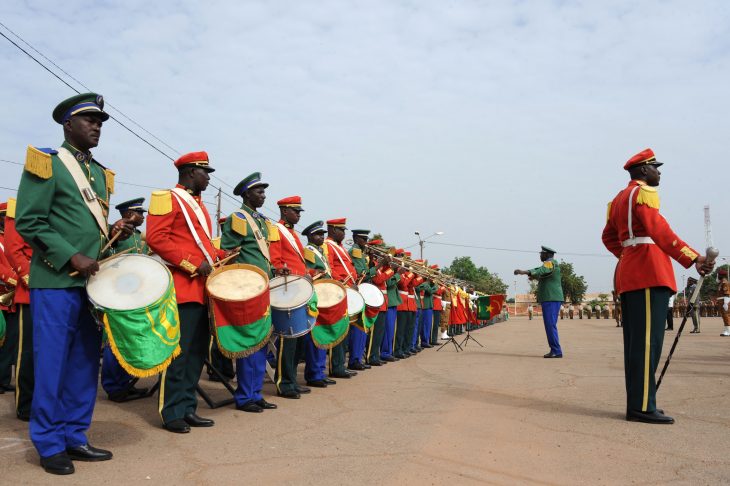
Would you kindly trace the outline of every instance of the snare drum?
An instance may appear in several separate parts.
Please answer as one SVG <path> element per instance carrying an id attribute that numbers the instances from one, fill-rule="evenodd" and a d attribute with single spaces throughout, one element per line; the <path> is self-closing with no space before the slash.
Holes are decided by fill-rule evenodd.
<path id="1" fill-rule="evenodd" d="M 314 294 L 314 287 L 308 279 L 300 276 L 279 276 L 271 280 L 270 289 L 271 313 L 275 333 L 285 338 L 296 338 L 309 333 L 315 323 L 315 316 L 311 315 L 308 305 Z"/>
<path id="2" fill-rule="evenodd" d="M 265 346 L 271 333 L 271 318 L 268 286 L 269 282 L 267 274 L 257 267 L 249 264 L 233 264 L 217 268 L 211 273 L 206 281 L 208 295 L 211 326 L 220 350 L 225 357 L 235 359 L 249 356 Z"/>
<path id="3" fill-rule="evenodd" d="M 337 345 L 347 336 L 350 322 L 348 308 L 348 294 L 345 286 L 336 280 L 328 279 L 315 280 L 314 287 L 317 297 L 318 314 L 316 323 L 311 332 L 311 336 L 315 346 L 321 349 L 330 349 Z"/>
<path id="4" fill-rule="evenodd" d="M 361 283 L 358 287 L 359 292 L 363 297 L 366 306 L 368 307 L 380 309 L 384 303 L 385 299 L 384 295 L 380 289 L 374 285 L 369 283 Z"/>
<path id="5" fill-rule="evenodd" d="M 134 377 L 147 377 L 163 372 L 180 352 L 179 342 L 180 332 L 178 311 L 172 275 L 166 266 L 155 259 L 141 254 L 125 254 L 102 263 L 97 273 L 88 279 L 86 286 L 88 298 L 104 326 L 111 350 L 124 370 Z"/>

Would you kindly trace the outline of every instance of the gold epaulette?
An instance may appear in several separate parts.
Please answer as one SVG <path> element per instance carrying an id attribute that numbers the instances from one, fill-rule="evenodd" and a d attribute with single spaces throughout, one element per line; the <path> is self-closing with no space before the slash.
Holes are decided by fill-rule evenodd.
<path id="1" fill-rule="evenodd" d="M 307 248 L 304 248 L 304 256 L 305 260 L 313 264 L 317 263 L 316 262 L 316 258 L 314 253 L 311 249 Z"/>
<path id="2" fill-rule="evenodd" d="M 660 202 L 658 192 L 656 188 L 644 185 L 640 185 L 640 190 L 637 196 L 636 203 L 639 204 L 643 204 L 658 210 L 660 206 Z"/>
<path id="3" fill-rule="evenodd" d="M 16 199 L 14 198 L 9 198 L 7 202 L 6 218 L 7 217 L 15 219 L 16 209 Z"/>
<path id="4" fill-rule="evenodd" d="M 211 239 L 211 242 L 214 248 L 221 250 L 221 238 L 219 237 Z"/>
<path id="5" fill-rule="evenodd" d="M 279 228 L 274 224 L 271 224 L 267 219 L 266 224 L 268 228 L 268 235 L 269 233 L 268 241 L 271 242 L 275 242 L 280 240 Z"/>
<path id="6" fill-rule="evenodd" d="M 52 165 L 52 155 L 41 151 L 30 145 L 27 147 L 26 160 L 24 169 L 28 172 L 42 179 L 49 179 L 53 176 Z"/>
<path id="7" fill-rule="evenodd" d="M 236 233 L 242 236 L 247 236 L 247 231 L 248 225 L 245 219 L 239 216 L 235 213 L 233 213 L 230 218 L 231 218 L 231 229 Z"/>
<path id="8" fill-rule="evenodd" d="M 109 169 L 105 169 L 106 183 L 107 190 L 108 194 L 113 194 L 114 192 L 114 188 L 115 172 Z"/>
<path id="9" fill-rule="evenodd" d="M 553 269 L 553 265 L 554 266 L 552 262 L 548 260 L 544 262 L 544 266 L 549 269 Z"/>
<path id="10" fill-rule="evenodd" d="M 164 215 L 169 214 L 172 210 L 172 198 L 170 190 L 162 190 L 160 191 L 153 191 L 148 209 L 149 215 Z"/>
<path id="11" fill-rule="evenodd" d="M 609 221 L 611 212 L 612 202 L 613 201 L 610 201 L 607 206 L 606 221 Z"/>
<path id="12" fill-rule="evenodd" d="M 359 248 L 353 248 L 352 251 L 352 257 L 355 258 L 362 258 L 362 250 Z"/>

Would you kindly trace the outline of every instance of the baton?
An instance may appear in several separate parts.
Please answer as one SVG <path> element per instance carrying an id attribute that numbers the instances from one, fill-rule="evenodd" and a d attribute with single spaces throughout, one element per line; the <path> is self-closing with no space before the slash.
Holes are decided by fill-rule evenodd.
<path id="1" fill-rule="evenodd" d="M 698 282 L 688 304 L 685 314 L 667 358 L 656 385 L 656 390 L 658 390 L 665 374 L 677 345 L 682 332 L 687 321 L 691 314 L 695 309 L 695 305 L 699 296 L 700 292 L 705 276 L 700 276 L 700 277 Z M 709 247 L 706 251 L 706 260 L 713 263 L 719 255 L 719 250 L 713 247 Z"/>

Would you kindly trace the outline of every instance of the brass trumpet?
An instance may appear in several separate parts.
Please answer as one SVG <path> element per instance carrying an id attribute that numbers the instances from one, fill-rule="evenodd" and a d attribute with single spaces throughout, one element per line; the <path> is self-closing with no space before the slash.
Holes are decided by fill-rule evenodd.
<path id="1" fill-rule="evenodd" d="M 14 297 L 16 292 L 17 291 L 13 290 L 4 294 L 0 295 L 0 305 L 5 306 L 11 306 L 13 303 Z"/>

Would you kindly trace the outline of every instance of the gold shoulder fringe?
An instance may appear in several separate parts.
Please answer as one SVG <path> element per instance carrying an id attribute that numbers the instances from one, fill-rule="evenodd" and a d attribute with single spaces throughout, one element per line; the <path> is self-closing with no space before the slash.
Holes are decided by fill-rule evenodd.
<path id="1" fill-rule="evenodd" d="M 171 192 L 168 190 L 164 190 L 160 191 L 156 191 L 152 192 L 150 203 L 148 211 L 150 215 L 164 215 L 169 214 L 172 210 L 172 201 Z"/>
<path id="2" fill-rule="evenodd" d="M 231 217 L 231 227 L 233 231 L 242 236 L 247 236 L 247 229 L 248 225 L 245 219 L 240 217 L 234 212 Z"/>
<path id="3" fill-rule="evenodd" d="M 13 218 L 14 220 L 16 213 L 16 206 L 17 206 L 15 198 L 9 198 L 7 202 L 7 206 L 6 217 Z"/>
<path id="4" fill-rule="evenodd" d="M 26 160 L 24 168 L 28 172 L 42 179 L 49 179 L 53 176 L 52 165 L 52 158 L 51 154 L 43 152 L 30 145 L 28 145 L 26 156 Z"/>
<path id="5" fill-rule="evenodd" d="M 660 201 L 658 192 L 655 188 L 647 186 L 640 186 L 639 194 L 637 196 L 636 204 L 643 204 L 658 210 L 660 206 Z"/>

